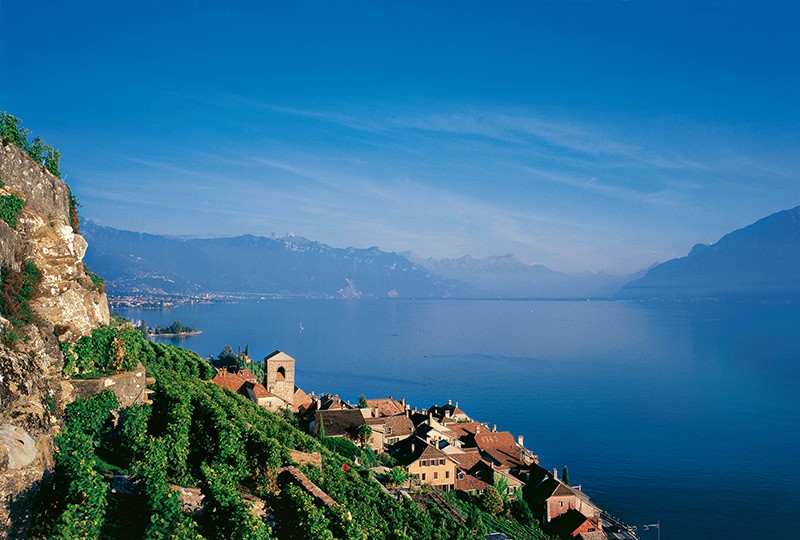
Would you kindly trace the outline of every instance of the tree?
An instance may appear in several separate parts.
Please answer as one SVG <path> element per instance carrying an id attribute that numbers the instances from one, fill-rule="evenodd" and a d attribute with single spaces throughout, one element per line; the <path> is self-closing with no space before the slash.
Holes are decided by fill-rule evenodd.
<path id="1" fill-rule="evenodd" d="M 140 333 L 146 338 L 148 337 L 148 329 L 147 324 L 145 320 L 142 320 L 140 325 L 139 328 Z"/>
<path id="2" fill-rule="evenodd" d="M 365 424 L 363 424 L 350 429 L 350 434 L 359 444 L 363 448 L 364 448 L 372 433 L 372 428 Z"/>
<path id="3" fill-rule="evenodd" d="M 402 484 L 408 478 L 407 472 L 404 467 L 400 466 L 395 466 L 389 470 L 386 474 L 386 478 L 389 484 L 396 486 Z"/>
<path id="4" fill-rule="evenodd" d="M 44 160 L 44 157 L 46 145 L 43 139 L 39 136 L 36 136 L 30 146 L 28 153 L 31 158 L 37 163 L 42 164 Z"/>
<path id="5" fill-rule="evenodd" d="M 365 397 L 364 394 L 361 394 L 358 399 L 358 408 L 363 409 L 368 408 L 369 406 Z"/>
<path id="6" fill-rule="evenodd" d="M 570 483 L 569 476 L 569 471 L 567 466 L 564 466 L 562 472 L 562 482 L 567 485 L 571 484 Z"/>
<path id="7" fill-rule="evenodd" d="M 498 493 L 499 493 L 504 505 L 507 503 L 508 497 L 508 482 L 505 477 L 497 474 L 497 478 L 494 483 L 494 487 L 496 488 Z"/>
<path id="8" fill-rule="evenodd" d="M 529 505 L 521 498 L 519 497 L 513 501 L 510 506 L 510 510 L 513 517 L 519 522 L 524 525 L 529 525 L 533 523 L 534 517 Z"/>
<path id="9" fill-rule="evenodd" d="M 54 176 L 60 177 L 59 164 L 60 156 L 60 152 L 52 147 L 46 144 L 46 149 L 47 151 L 45 155 L 44 162 L 46 169 L 50 171 Z"/>
<path id="10" fill-rule="evenodd" d="M 495 515 L 499 514 L 504 508 L 503 501 L 497 489 L 493 486 L 488 486 L 480 497 L 479 502 L 480 507 L 486 512 Z"/>
<path id="11" fill-rule="evenodd" d="M 0 112 L 0 132 L 4 141 L 8 141 L 14 144 L 20 148 L 27 151 L 28 149 L 28 145 L 27 138 L 29 134 L 27 128 L 22 127 L 20 119 L 14 116 L 1 111 Z"/>

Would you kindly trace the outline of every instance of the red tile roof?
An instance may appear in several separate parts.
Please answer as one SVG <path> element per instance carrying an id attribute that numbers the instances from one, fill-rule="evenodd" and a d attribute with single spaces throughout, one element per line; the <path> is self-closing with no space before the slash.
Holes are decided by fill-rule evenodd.
<path id="1" fill-rule="evenodd" d="M 240 369 L 237 374 L 238 375 L 244 380 L 249 382 L 256 383 L 258 382 L 254 374 L 248 369 Z"/>
<path id="2" fill-rule="evenodd" d="M 387 429 L 387 435 L 394 436 L 402 436 L 411 435 L 414 431 L 414 426 L 411 420 L 404 414 L 386 417 L 386 426 L 392 430 L 389 434 Z"/>
<path id="3" fill-rule="evenodd" d="M 520 449 L 510 432 L 492 432 L 488 433 L 479 433 L 475 435 L 475 442 L 479 449 L 487 454 L 501 466 L 506 466 L 512 468 L 519 467 L 524 465 L 520 455 Z"/>
<path id="4" fill-rule="evenodd" d="M 456 473 L 455 490 L 471 493 L 481 490 L 485 490 L 490 485 L 470 474 L 465 474 L 463 479 L 459 478 L 460 473 Z"/>
<path id="5" fill-rule="evenodd" d="M 224 388 L 227 388 L 233 392 L 238 393 L 244 385 L 246 381 L 238 375 L 227 372 L 225 369 L 220 369 L 210 382 L 212 382 Z"/>
<path id="6" fill-rule="evenodd" d="M 378 409 L 379 416 L 392 416 L 404 413 L 405 412 L 405 408 L 402 402 L 394 400 L 390 398 L 384 398 L 382 399 L 366 399 L 367 403 L 370 409 Z"/>
<path id="7" fill-rule="evenodd" d="M 276 397 L 278 397 L 268 391 L 262 384 L 258 383 L 254 384 L 250 382 L 247 385 L 248 390 L 251 391 L 255 399 Z"/>

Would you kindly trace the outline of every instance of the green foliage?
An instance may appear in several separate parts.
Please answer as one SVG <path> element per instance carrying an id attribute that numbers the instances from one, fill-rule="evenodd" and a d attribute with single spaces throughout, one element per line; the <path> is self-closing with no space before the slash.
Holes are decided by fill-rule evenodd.
<path id="1" fill-rule="evenodd" d="M 131 326 L 117 326 L 107 325 L 96 328 L 90 335 L 81 337 L 72 345 L 62 345 L 62 351 L 64 355 L 64 375 L 79 378 L 92 378 L 112 374 L 118 371 L 129 371 L 135 369 L 139 362 L 146 363 L 147 359 L 154 354 L 151 345 Z"/>
<path id="2" fill-rule="evenodd" d="M 289 484 L 282 489 L 280 505 L 276 517 L 278 528 L 277 532 L 280 537 L 289 537 L 300 540 L 330 540 L 334 538 L 330 528 L 330 521 L 322 510 L 315 505 L 312 498 L 299 487 L 293 484 Z"/>
<path id="3" fill-rule="evenodd" d="M 57 177 L 60 177 L 59 165 L 59 161 L 61 156 L 59 151 L 49 146 L 47 148 L 47 152 L 44 159 L 44 165 L 47 170 Z"/>
<path id="4" fill-rule="evenodd" d="M 562 482 L 567 485 L 569 485 L 569 471 L 567 466 L 564 466 L 562 472 Z"/>
<path id="5" fill-rule="evenodd" d="M 74 232 L 78 235 L 80 228 L 80 222 L 78 212 L 78 208 L 80 205 L 77 198 L 74 196 L 69 186 L 67 186 L 68 192 L 68 199 L 70 220 L 70 224 L 72 227 Z"/>
<path id="6" fill-rule="evenodd" d="M 69 405 L 64 439 L 59 439 L 58 475 L 71 482 L 70 470 L 77 470 L 87 478 L 98 478 L 95 451 L 117 436 L 133 455 L 131 469 L 136 477 L 149 514 L 145 539 L 231 538 L 315 538 L 358 540 L 389 538 L 395 539 L 464 540 L 480 537 L 481 532 L 499 530 L 521 540 L 548 538 L 538 528 L 528 527 L 509 517 L 484 513 L 478 507 L 443 493 L 467 520 L 467 525 L 459 524 L 433 504 L 425 508 L 415 502 L 386 495 L 368 469 L 356 466 L 351 457 L 367 460 L 364 452 L 347 439 L 315 439 L 295 429 L 283 416 L 264 409 L 244 397 L 200 380 L 214 370 L 195 354 L 185 350 L 143 341 L 142 351 L 149 374 L 156 378 L 152 407 L 141 405 L 130 407 L 121 413 L 118 432 L 108 434 L 108 409 L 115 404 L 107 395 L 96 398 L 95 405 Z M 97 516 L 102 523 L 106 487 L 100 482 L 103 492 L 86 487 L 85 509 L 69 506 L 73 499 L 66 497 L 55 538 L 97 538 L 97 532 L 88 528 L 87 516 Z M 321 453 L 322 470 L 308 464 L 299 467 L 310 479 L 338 503 L 332 507 L 317 506 L 307 493 L 290 483 L 277 485 L 275 470 L 292 463 L 290 449 Z M 178 496 L 169 483 L 200 487 L 204 495 L 204 515 L 195 519 L 182 511 Z M 276 530 L 271 531 L 251 513 L 246 491 L 263 499 L 276 518 Z M 400 468 L 389 473 L 399 479 L 405 471 Z M 68 455 L 65 450 L 79 446 L 83 449 Z M 72 515 L 80 510 L 82 521 Z"/>
<path id="7" fill-rule="evenodd" d="M 124 447 L 135 457 L 142 455 L 148 448 L 148 437 L 147 433 L 148 423 L 152 413 L 152 407 L 148 404 L 135 404 L 128 407 L 122 412 L 119 422 L 119 428 Z"/>
<path id="8" fill-rule="evenodd" d="M 189 326 L 184 326 L 179 320 L 174 322 L 168 327 L 162 327 L 158 326 L 153 330 L 153 334 L 157 335 L 164 334 L 174 334 L 189 333 L 194 332 L 197 330 Z"/>
<path id="9" fill-rule="evenodd" d="M 358 408 L 364 409 L 369 407 L 366 398 L 364 394 L 360 394 L 358 400 Z"/>
<path id="10" fill-rule="evenodd" d="M 513 517 L 520 523 L 524 525 L 532 525 L 534 522 L 534 517 L 529 505 L 523 498 L 519 497 L 512 502 L 510 506 L 510 511 Z"/>
<path id="11" fill-rule="evenodd" d="M 363 449 L 372 434 L 372 428 L 366 424 L 362 424 L 354 427 L 349 430 L 349 434 L 353 439 L 357 441 Z"/>
<path id="12" fill-rule="evenodd" d="M 7 194 L 5 195 L 0 195 L 0 219 L 9 225 L 12 229 L 16 229 L 19 215 L 27 203 L 15 194 Z"/>
<path id="13" fill-rule="evenodd" d="M 144 538 L 148 540 L 160 540 L 173 539 L 178 540 L 199 538 L 196 524 L 190 517 L 182 512 L 182 506 L 177 492 L 172 489 L 169 485 L 167 473 L 167 457 L 169 443 L 164 440 L 150 438 L 146 444 L 147 450 L 143 461 L 139 462 L 135 472 L 143 482 L 148 501 L 148 505 L 150 512 L 150 520 Z"/>
<path id="14" fill-rule="evenodd" d="M 0 136 L 4 143 L 9 142 L 14 144 L 27 153 L 31 158 L 35 162 L 45 166 L 55 176 L 60 177 L 59 166 L 60 152 L 44 142 L 42 138 L 37 136 L 32 143 L 27 141 L 30 134 L 29 130 L 21 125 L 20 119 L 0 110 Z"/>
<path id="15" fill-rule="evenodd" d="M 77 399 L 68 405 L 65 410 L 64 419 L 70 430 L 79 431 L 86 434 L 95 440 L 99 440 L 109 429 L 108 423 L 110 411 L 117 408 L 119 404 L 116 395 L 108 389 L 88 399 Z"/>
<path id="16" fill-rule="evenodd" d="M 95 451 L 103 434 L 109 429 L 110 412 L 118 406 L 117 397 L 111 392 L 107 390 L 100 394 L 87 399 L 79 398 L 67 406 L 65 413 L 65 428 L 54 441 L 58 450 L 56 457 L 56 468 L 62 482 L 66 485 L 64 501 L 65 506 L 51 533 L 50 538 L 76 539 L 81 538 L 97 538 L 103 525 L 107 501 L 108 487 L 98 469 L 98 462 Z"/>
<path id="17" fill-rule="evenodd" d="M 27 128 L 22 127 L 20 119 L 0 110 L 0 136 L 4 142 L 9 142 L 14 144 L 25 151 L 28 147 L 27 139 L 30 133 Z"/>
<path id="18" fill-rule="evenodd" d="M 386 474 L 386 478 L 389 484 L 396 486 L 401 484 L 405 482 L 408 477 L 408 472 L 404 467 L 400 466 L 395 466 L 389 470 Z"/>
<path id="19" fill-rule="evenodd" d="M 482 510 L 493 515 L 499 514 L 504 509 L 503 501 L 497 489 L 493 486 L 488 486 L 484 491 L 479 500 L 479 504 Z"/>
<path id="20" fill-rule="evenodd" d="M 97 291 L 102 295 L 105 291 L 105 280 L 100 276 L 92 272 L 86 268 L 86 272 L 92 283 L 92 289 Z"/>
<path id="21" fill-rule="evenodd" d="M 504 506 L 508 503 L 508 481 L 502 476 L 496 473 L 496 478 L 494 484 L 494 486 L 499 494 L 503 502 Z"/>
<path id="22" fill-rule="evenodd" d="M 238 483 L 239 473 L 228 465 L 217 463 L 212 465 L 203 463 L 201 467 L 204 480 L 200 485 L 204 496 L 204 507 L 208 522 L 207 536 L 214 538 L 222 538 L 234 540 L 256 540 L 271 538 L 270 532 L 261 520 L 250 513 L 249 505 L 243 501 L 239 492 Z"/>
<path id="23" fill-rule="evenodd" d="M 357 457 L 361 457 L 363 454 L 362 450 L 350 440 L 342 437 L 325 437 L 320 439 L 320 441 L 326 448 L 351 461 Z"/>
<path id="24" fill-rule="evenodd" d="M 36 136 L 28 148 L 28 154 L 34 161 L 38 163 L 42 163 L 45 157 L 46 145 L 43 139 L 39 136 Z"/>
<path id="25" fill-rule="evenodd" d="M 41 281 L 41 274 L 33 262 L 29 261 L 22 266 L 22 270 L 18 272 L 7 266 L 0 267 L 0 313 L 12 323 L 14 332 L 6 332 L 4 337 L 13 340 L 19 337 L 19 328 L 34 321 L 34 314 L 29 302 L 33 298 L 36 288 Z"/>
<path id="26" fill-rule="evenodd" d="M 213 361 L 214 366 L 227 368 L 234 371 L 243 369 L 247 369 L 251 371 L 257 380 L 263 382 L 265 378 L 265 362 L 253 361 L 248 354 L 249 346 L 245 346 L 245 352 L 234 353 L 230 345 L 226 345 Z"/>

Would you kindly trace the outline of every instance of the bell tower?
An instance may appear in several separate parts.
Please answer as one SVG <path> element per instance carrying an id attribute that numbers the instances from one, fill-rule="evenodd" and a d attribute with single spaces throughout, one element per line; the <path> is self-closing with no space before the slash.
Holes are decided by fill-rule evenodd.
<path id="1" fill-rule="evenodd" d="M 290 408 L 293 404 L 295 389 L 295 359 L 281 351 L 276 350 L 265 358 L 266 386 L 268 391 L 287 402 Z"/>

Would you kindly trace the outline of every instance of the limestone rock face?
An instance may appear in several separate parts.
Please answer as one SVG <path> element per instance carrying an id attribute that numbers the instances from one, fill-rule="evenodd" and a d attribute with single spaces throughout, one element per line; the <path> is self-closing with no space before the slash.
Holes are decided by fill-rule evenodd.
<path id="1" fill-rule="evenodd" d="M 71 226 L 69 187 L 13 145 L 0 143 L 0 195 L 13 195 L 25 201 L 25 206 L 18 217 L 15 229 L 0 220 L 0 266 L 19 272 L 27 261 L 33 262 L 43 277 L 30 304 L 37 322 L 26 327 L 24 337 L 12 345 L 0 342 L 0 496 L 5 503 L 0 509 L 0 537 L 26 537 L 30 504 L 53 465 L 54 437 L 60 428 L 64 406 L 73 393 L 71 385 L 60 376 L 62 361 L 56 330 L 62 339 L 74 340 L 101 324 L 110 322 L 106 296 L 95 287 L 82 262 L 88 244 Z M 0 316 L 0 329 L 11 324 Z"/>

